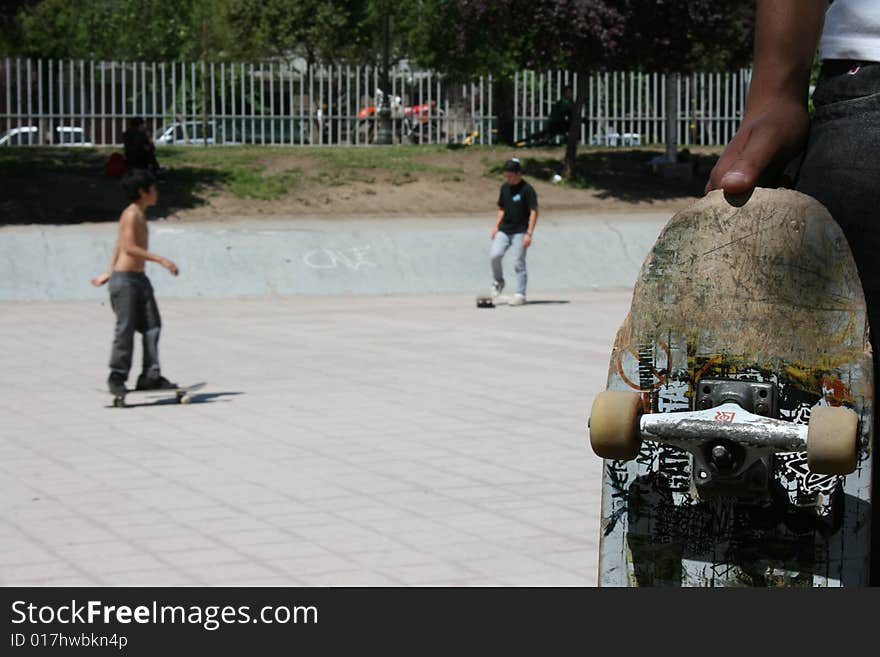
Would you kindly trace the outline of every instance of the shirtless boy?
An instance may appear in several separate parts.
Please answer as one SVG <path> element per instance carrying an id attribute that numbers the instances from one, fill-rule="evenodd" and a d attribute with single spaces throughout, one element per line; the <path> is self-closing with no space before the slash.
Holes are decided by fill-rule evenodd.
<path id="1" fill-rule="evenodd" d="M 134 332 L 139 331 L 143 337 L 143 367 L 136 386 L 137 390 L 172 389 L 178 386 L 161 376 L 158 355 L 158 344 L 161 326 L 161 320 L 151 284 L 144 272 L 146 261 L 158 262 L 174 276 L 178 276 L 178 268 L 172 261 L 148 251 L 148 230 L 145 209 L 156 204 L 158 197 L 155 177 L 143 169 L 132 169 L 122 179 L 122 186 L 130 202 L 120 215 L 118 237 L 107 271 L 91 281 L 94 286 L 101 286 L 108 282 L 111 304 L 117 320 L 111 354 L 108 387 L 113 394 L 123 394 L 132 363 Z"/>

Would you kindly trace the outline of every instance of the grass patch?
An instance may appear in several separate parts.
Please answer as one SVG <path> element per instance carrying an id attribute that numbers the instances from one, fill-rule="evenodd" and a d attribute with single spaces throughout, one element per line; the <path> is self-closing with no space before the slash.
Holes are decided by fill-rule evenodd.
<path id="1" fill-rule="evenodd" d="M 266 159 L 272 155 L 273 151 L 264 147 L 169 147 L 161 148 L 159 152 L 161 165 L 170 169 L 175 177 L 192 175 L 201 170 L 209 170 L 215 173 L 214 186 L 224 188 L 236 197 L 263 200 L 275 200 L 289 193 L 297 184 L 301 170 L 297 168 L 292 168 L 276 174 L 265 174 Z M 194 181 L 194 190 L 200 192 L 206 191 L 205 187 L 201 187 Z"/>
<path id="2" fill-rule="evenodd" d="M 273 200 L 281 197 L 292 191 L 296 185 L 298 176 L 288 171 L 278 174 L 264 175 L 260 167 L 250 168 L 233 168 L 232 176 L 227 185 L 228 190 L 234 195 L 241 198 L 250 198 L 262 200 Z"/>
<path id="3" fill-rule="evenodd" d="M 425 155 L 445 153 L 447 149 L 441 145 L 397 145 L 395 146 L 377 146 L 346 148 L 304 148 L 305 152 L 330 169 L 339 171 L 364 170 L 382 170 L 399 172 L 448 174 L 453 173 L 463 173 L 462 168 L 436 165 L 418 158 Z"/>

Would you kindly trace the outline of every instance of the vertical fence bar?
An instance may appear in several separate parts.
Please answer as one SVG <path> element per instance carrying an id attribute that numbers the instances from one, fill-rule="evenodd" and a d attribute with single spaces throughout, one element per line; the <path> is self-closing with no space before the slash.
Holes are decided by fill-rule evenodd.
<path id="1" fill-rule="evenodd" d="M 131 108 L 131 113 L 136 116 L 138 112 L 138 69 L 137 62 L 132 62 L 131 67 L 132 65 L 131 97 L 132 101 Z M 126 130 L 128 126 L 124 124 L 122 129 Z"/>
<path id="2" fill-rule="evenodd" d="M 247 144 L 252 143 L 247 130 L 246 109 L 245 64 L 241 62 L 238 64 L 237 79 L 236 74 L 235 64 L 231 64 L 231 88 L 232 112 L 236 119 L 235 123 L 238 134 L 238 140 L 243 144 Z M 236 109 L 236 94 L 238 99 Z"/>
<path id="3" fill-rule="evenodd" d="M 519 112 L 519 71 L 516 71 L 514 75 L 514 92 L 513 96 L 514 100 L 513 125 L 513 137 L 515 142 L 519 140 L 518 124 Z"/>
<path id="4" fill-rule="evenodd" d="M 4 61 L 5 65 L 5 97 L 6 101 L 4 119 L 4 131 L 10 130 L 12 122 L 11 119 L 11 87 L 12 83 L 11 74 L 11 57 L 6 57 Z"/>
<path id="5" fill-rule="evenodd" d="M 305 71 L 301 72 L 299 82 L 299 121 L 300 145 L 304 145 L 305 135 L 304 103 L 306 78 L 308 71 L 308 66 Z"/>
<path id="6" fill-rule="evenodd" d="M 215 145 L 221 144 L 224 142 L 220 140 L 220 132 L 217 128 L 216 119 L 217 121 L 216 100 L 215 75 L 215 62 L 211 61 L 209 65 L 210 99 L 211 114 L 209 123 L 211 136 Z"/>
<path id="7" fill-rule="evenodd" d="M 161 113 L 157 113 L 161 120 L 160 129 L 163 133 L 168 123 L 167 116 L 167 104 L 166 100 L 167 96 L 166 87 L 166 67 L 165 62 L 161 62 L 159 66 L 160 80 L 160 91 Z"/>
<path id="8" fill-rule="evenodd" d="M 309 143 L 314 146 L 315 140 L 314 128 L 315 130 L 314 119 L 314 66 L 309 64 L 308 68 L 309 88 L 309 92 L 308 96 L 309 100 L 309 105 L 308 109 L 309 115 Z"/>
<path id="9" fill-rule="evenodd" d="M 173 61 L 171 64 L 171 108 L 170 125 L 173 126 L 176 121 L 177 111 L 177 72 L 176 74 L 177 66 Z M 171 137 L 172 143 L 176 138 L 176 128 L 174 128 Z"/>
<path id="10" fill-rule="evenodd" d="M 127 66 L 125 61 L 122 61 L 120 70 L 121 78 L 121 114 L 120 112 L 121 120 L 121 127 L 123 133 L 126 128 L 127 104 Z M 114 130 L 114 141 L 119 132 Z"/>
<path id="11" fill-rule="evenodd" d="M 160 128 L 159 123 L 159 115 L 157 102 L 158 94 L 158 88 L 157 77 L 158 68 L 156 62 L 153 62 L 150 67 L 151 73 L 151 114 L 154 136 Z"/>
<path id="12" fill-rule="evenodd" d="M 146 63 L 141 61 L 141 115 L 145 121 L 149 118 L 147 109 L 148 105 L 148 89 L 146 81 Z"/>
<path id="13" fill-rule="evenodd" d="M 221 130 L 223 143 L 225 144 L 229 141 L 227 133 L 226 91 L 226 71 L 225 62 L 220 62 L 220 106 Z"/>
<path id="14" fill-rule="evenodd" d="M 489 137 L 488 142 L 490 145 L 494 144 L 495 134 L 493 126 L 498 126 L 498 124 L 493 105 L 494 95 L 494 80 L 491 74 L 488 76 L 487 89 L 488 105 L 489 127 Z"/>
<path id="15" fill-rule="evenodd" d="M 354 135 L 354 142 L 356 145 L 360 144 L 360 135 L 361 131 L 360 118 L 360 110 L 365 104 L 363 101 L 361 91 L 361 68 L 359 65 L 355 67 L 355 117 L 352 122 Z"/>
<path id="16" fill-rule="evenodd" d="M 46 126 L 49 134 L 44 135 L 43 139 L 43 143 L 49 144 L 53 143 L 51 133 L 55 115 L 55 82 L 54 78 L 55 72 L 54 60 L 50 59 L 47 64 L 48 76 L 49 108 L 48 107 L 49 119 Z"/>
<path id="17" fill-rule="evenodd" d="M 197 73 L 196 64 L 194 61 L 190 63 L 190 106 L 188 122 L 192 127 L 192 133 L 196 140 L 198 139 L 198 132 L 197 127 L 200 126 L 198 107 L 197 80 Z M 202 139 L 206 139 L 206 135 L 202 135 Z"/>
<path id="18" fill-rule="evenodd" d="M 287 72 L 290 77 L 287 87 L 287 116 L 288 132 L 287 143 L 293 144 L 293 134 L 294 128 L 293 115 L 294 111 L 293 106 L 293 77 L 293 66 L 288 62 Z"/>
<path id="19" fill-rule="evenodd" d="M 26 91 L 27 95 L 26 100 L 27 122 L 29 126 L 33 124 L 33 95 L 32 72 L 32 66 L 31 59 L 29 58 L 25 60 L 26 62 L 26 78 L 27 84 Z M 30 144 L 33 140 L 33 134 L 28 135 L 27 143 Z"/>
<path id="20" fill-rule="evenodd" d="M 37 70 L 38 100 L 37 98 L 39 119 L 37 127 L 38 127 L 38 132 L 36 136 L 36 143 L 38 144 L 42 142 L 41 135 L 43 131 L 43 127 L 46 123 L 45 120 L 43 98 L 43 90 L 44 86 L 43 81 L 43 59 L 39 58 L 37 62 Z"/>
<path id="21" fill-rule="evenodd" d="M 90 87 L 89 98 L 90 120 L 89 136 L 93 143 L 98 143 L 97 134 L 97 122 L 95 96 L 95 64 L 94 60 L 90 60 L 89 73 L 89 79 Z"/>
<path id="22" fill-rule="evenodd" d="M 336 120 L 336 143 L 339 144 L 343 143 L 343 117 L 344 119 L 342 97 L 343 99 L 343 77 L 341 65 L 337 65 L 336 86 L 336 95 L 334 105 Z M 348 95 L 345 93 L 346 103 L 346 108 L 348 101 Z M 348 80 L 346 75 L 346 81 Z"/>
<path id="23" fill-rule="evenodd" d="M 484 78 L 481 74 L 479 78 L 479 112 L 480 114 L 479 127 L 474 129 L 479 129 L 479 142 L 481 145 L 485 143 L 484 134 L 486 130 L 484 95 Z"/>
<path id="24" fill-rule="evenodd" d="M 17 57 L 15 61 L 16 63 L 16 81 L 15 85 L 16 89 L 16 126 L 18 130 L 18 141 L 22 142 L 22 134 L 21 130 L 22 126 L 22 93 L 21 70 L 21 59 Z"/>
<path id="25" fill-rule="evenodd" d="M 101 134 L 101 145 L 107 145 L 106 136 L 106 63 L 102 61 L 99 62 L 100 72 L 100 112 Z"/>
<path id="26" fill-rule="evenodd" d="M 180 112 L 178 113 L 177 120 L 180 123 L 184 142 L 188 142 L 191 137 L 186 118 L 187 98 L 187 81 L 186 64 L 181 61 L 180 68 L 181 72 L 180 91 Z M 175 111 L 178 109 L 175 105 Z"/>
<path id="27" fill-rule="evenodd" d="M 254 81 L 255 73 L 253 64 L 250 64 L 249 69 L 249 80 L 250 82 L 249 87 L 250 91 L 249 106 L 249 111 L 251 131 L 251 143 L 257 143 L 257 137 L 255 113 L 255 96 Z"/>

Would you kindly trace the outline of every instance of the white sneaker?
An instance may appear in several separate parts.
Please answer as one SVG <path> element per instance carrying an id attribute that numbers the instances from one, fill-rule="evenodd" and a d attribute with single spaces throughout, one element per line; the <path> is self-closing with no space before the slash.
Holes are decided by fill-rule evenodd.
<path id="1" fill-rule="evenodd" d="M 509 305 L 514 306 L 518 306 L 527 304 L 525 295 L 520 293 L 515 293 L 509 302 Z"/>
<path id="2" fill-rule="evenodd" d="M 492 286 L 491 297 L 495 299 L 500 296 L 505 284 L 503 281 L 495 281 Z"/>

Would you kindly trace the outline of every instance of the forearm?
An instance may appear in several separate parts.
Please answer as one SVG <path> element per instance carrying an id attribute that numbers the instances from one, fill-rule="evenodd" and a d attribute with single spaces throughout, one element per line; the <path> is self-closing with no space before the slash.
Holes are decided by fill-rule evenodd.
<path id="1" fill-rule="evenodd" d="M 537 209 L 531 210 L 529 220 L 528 229 L 527 231 L 530 236 L 534 231 L 536 226 L 538 214 Z"/>
<path id="2" fill-rule="evenodd" d="M 757 110 L 773 99 L 783 96 L 806 103 L 811 67 L 821 33 L 825 12 L 828 6 L 828 0 L 758 0 L 755 41 L 755 61 L 745 112 Z"/>
<path id="3" fill-rule="evenodd" d="M 500 224 L 504 216 L 504 212 L 503 210 L 499 210 L 497 214 L 497 215 L 494 227 L 497 230 L 500 225 Z"/>

